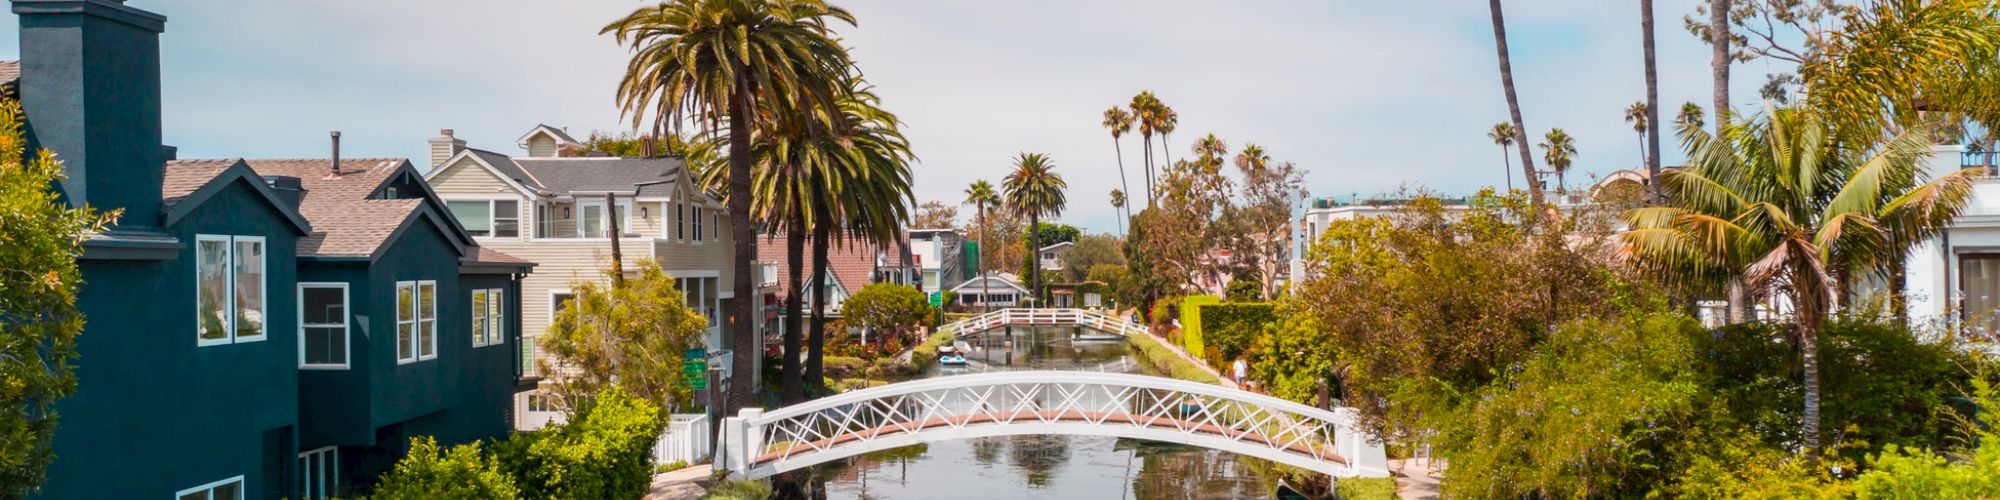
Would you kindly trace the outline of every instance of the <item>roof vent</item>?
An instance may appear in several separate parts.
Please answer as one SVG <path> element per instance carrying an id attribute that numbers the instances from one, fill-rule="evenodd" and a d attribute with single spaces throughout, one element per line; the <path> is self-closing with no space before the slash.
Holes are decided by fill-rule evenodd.
<path id="1" fill-rule="evenodd" d="M 331 174 L 337 176 L 341 174 L 340 149 L 340 144 L 341 132 L 336 130 L 330 133 L 331 143 Z"/>

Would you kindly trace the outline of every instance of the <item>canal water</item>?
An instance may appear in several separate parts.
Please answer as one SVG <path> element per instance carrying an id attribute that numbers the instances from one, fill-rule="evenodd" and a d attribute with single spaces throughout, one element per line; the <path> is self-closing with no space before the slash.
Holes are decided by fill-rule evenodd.
<path id="1" fill-rule="evenodd" d="M 1092 436 L 1021 436 L 933 443 L 877 452 L 815 467 L 795 484 L 803 497 L 834 499 L 1163 499 L 1268 498 L 1275 492 L 1277 477 L 1270 462 L 1217 451 L 1156 442 Z M 973 347 L 967 367 L 932 367 L 926 378 L 1003 370 L 1073 370 L 1154 374 L 1154 370 L 1121 340 L 1078 340 L 1076 333 L 1098 333 L 1064 326 L 1035 329 L 1016 328 L 1011 337 L 997 330 L 968 341 Z"/>

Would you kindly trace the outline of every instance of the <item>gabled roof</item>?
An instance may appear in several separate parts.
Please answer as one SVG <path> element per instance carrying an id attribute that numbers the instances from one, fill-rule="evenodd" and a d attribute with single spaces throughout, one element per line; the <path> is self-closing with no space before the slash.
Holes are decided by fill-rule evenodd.
<path id="1" fill-rule="evenodd" d="M 1007 273 L 988 273 L 987 275 L 976 277 L 952 288 L 953 294 L 963 294 L 969 292 L 978 292 L 988 289 L 1010 289 L 1019 294 L 1027 294 L 1027 289 L 1015 280 L 1010 278 L 1011 274 Z M 990 281 L 990 286 L 984 283 Z"/>
<path id="2" fill-rule="evenodd" d="M 208 199 L 228 186 L 240 180 L 249 186 L 294 226 L 300 234 L 310 234 L 312 227 L 298 211 L 269 187 L 265 179 L 255 172 L 240 159 L 197 161 L 168 161 L 163 166 L 162 198 L 165 215 L 164 224 L 171 225 L 183 218 Z"/>
<path id="3" fill-rule="evenodd" d="M 1057 249 L 1073 245 L 1073 242 L 1066 241 L 1060 242 L 1040 248 L 1040 251 L 1048 251 Z"/>
<path id="4" fill-rule="evenodd" d="M 527 148 L 529 139 L 537 135 L 547 135 L 556 141 L 559 146 L 565 144 L 579 144 L 576 140 L 560 128 L 544 124 L 537 124 L 537 126 L 521 137 L 517 141 L 517 145 L 523 148 Z"/>
<path id="5" fill-rule="evenodd" d="M 861 239 L 843 239 L 836 237 L 827 253 L 828 269 L 836 282 L 851 287 L 850 291 L 858 291 L 858 287 L 873 283 L 878 264 L 884 269 L 908 267 L 910 261 L 907 253 L 894 248 L 884 248 Z M 785 233 L 761 236 L 758 242 L 758 260 L 776 263 L 779 275 L 778 286 L 780 293 L 789 293 L 790 268 L 788 262 Z M 805 281 L 810 281 L 811 249 L 808 245 L 804 261 L 806 268 Z"/>
<path id="6" fill-rule="evenodd" d="M 467 148 L 424 175 L 426 179 L 434 178 L 463 157 L 470 158 L 526 195 L 567 196 L 576 194 L 627 193 L 645 197 L 676 197 L 676 186 L 684 176 L 685 161 L 675 157 L 639 158 L 617 157 L 510 157 L 499 153 L 473 148 Z"/>
<path id="7" fill-rule="evenodd" d="M 211 168 L 214 163 L 232 161 L 243 164 L 265 178 L 281 176 L 299 179 L 301 190 L 296 212 L 313 223 L 312 231 L 298 241 L 298 254 L 303 257 L 373 259 L 380 256 L 385 244 L 418 220 L 427 219 L 444 231 L 446 239 L 464 253 L 472 240 L 452 218 L 442 212 L 442 202 L 420 182 L 414 183 L 424 190 L 418 198 L 376 199 L 370 198 L 400 173 L 417 174 L 409 162 L 400 158 L 358 158 L 341 160 L 341 174 L 333 174 L 331 159 L 177 160 L 169 164 L 191 169 Z"/>

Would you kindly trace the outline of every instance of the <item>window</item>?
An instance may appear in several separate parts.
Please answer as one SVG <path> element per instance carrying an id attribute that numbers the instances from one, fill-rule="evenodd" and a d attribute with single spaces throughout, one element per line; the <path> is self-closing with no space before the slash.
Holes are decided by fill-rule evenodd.
<path id="1" fill-rule="evenodd" d="M 436 282 L 427 281 L 403 281 L 397 283 L 397 363 L 405 363 L 436 358 L 436 310 L 435 306 Z"/>
<path id="2" fill-rule="evenodd" d="M 265 299 L 266 271 L 265 238 L 252 236 L 197 235 L 196 260 L 198 331 L 197 345 L 202 346 L 265 340 Z"/>
<path id="3" fill-rule="evenodd" d="M 537 343 L 534 337 L 525 337 L 522 343 L 521 364 L 519 373 L 524 376 L 536 376 L 538 372 L 536 357 L 538 348 Z"/>
<path id="4" fill-rule="evenodd" d="M 686 225 L 686 217 L 685 204 L 681 202 L 676 202 L 675 207 L 675 218 L 676 234 L 675 238 L 678 240 L 687 240 Z"/>
<path id="5" fill-rule="evenodd" d="M 621 200 L 616 203 L 616 215 L 606 215 L 605 204 L 602 200 L 586 200 L 578 203 L 579 219 L 577 226 L 579 237 L 588 238 L 608 238 L 608 216 L 616 216 L 620 226 L 618 230 L 622 233 L 629 233 L 632 228 L 630 216 L 631 212 L 630 202 Z"/>
<path id="6" fill-rule="evenodd" d="M 299 453 L 299 471 L 301 479 L 299 483 L 299 498 L 303 500 L 320 500 L 330 498 L 341 492 L 339 470 L 339 456 L 336 447 L 330 446 Z"/>
<path id="7" fill-rule="evenodd" d="M 243 498 L 244 476 L 235 477 L 180 491 L 175 494 L 176 500 L 239 500 Z"/>
<path id="8" fill-rule="evenodd" d="M 518 237 L 520 224 L 519 202 L 515 200 L 447 200 L 447 207 L 472 236 L 481 237 L 491 236 L 498 237 Z"/>
<path id="9" fill-rule="evenodd" d="M 562 410 L 558 406 L 554 404 L 554 395 L 538 391 L 536 392 L 531 392 L 526 395 L 527 401 L 527 411 L 532 412 L 553 412 Z"/>
<path id="10" fill-rule="evenodd" d="M 719 212 L 711 212 L 710 239 L 719 239 L 719 229 L 720 225 L 719 218 Z"/>
<path id="11" fill-rule="evenodd" d="M 471 312 L 472 322 L 472 342 L 475 347 L 504 344 L 506 324 L 504 320 L 505 301 L 503 289 L 481 289 L 473 291 Z"/>
<path id="12" fill-rule="evenodd" d="M 2000 326 L 2000 255 L 1968 254 L 1959 256 L 1960 262 L 1960 282 L 1963 318 L 1967 325 L 1985 328 L 1989 332 L 1995 331 L 1996 326 Z"/>
<path id="13" fill-rule="evenodd" d="M 694 208 L 693 225 L 693 237 L 694 241 L 699 242 L 703 241 L 702 207 L 697 206 Z"/>
<path id="14" fill-rule="evenodd" d="M 331 368 L 344 369 L 348 367 L 348 354 L 350 347 L 348 333 L 348 291 L 345 283 L 299 283 L 300 364 L 301 368 Z"/>

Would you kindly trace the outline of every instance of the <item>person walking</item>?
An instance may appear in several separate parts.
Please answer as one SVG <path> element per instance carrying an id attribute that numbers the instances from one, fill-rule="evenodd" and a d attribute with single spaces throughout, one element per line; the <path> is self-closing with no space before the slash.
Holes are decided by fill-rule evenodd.
<path id="1" fill-rule="evenodd" d="M 1239 356 L 1234 362 L 1232 367 L 1234 380 L 1238 388 L 1245 388 L 1245 381 L 1247 377 L 1248 365 L 1246 360 Z"/>

